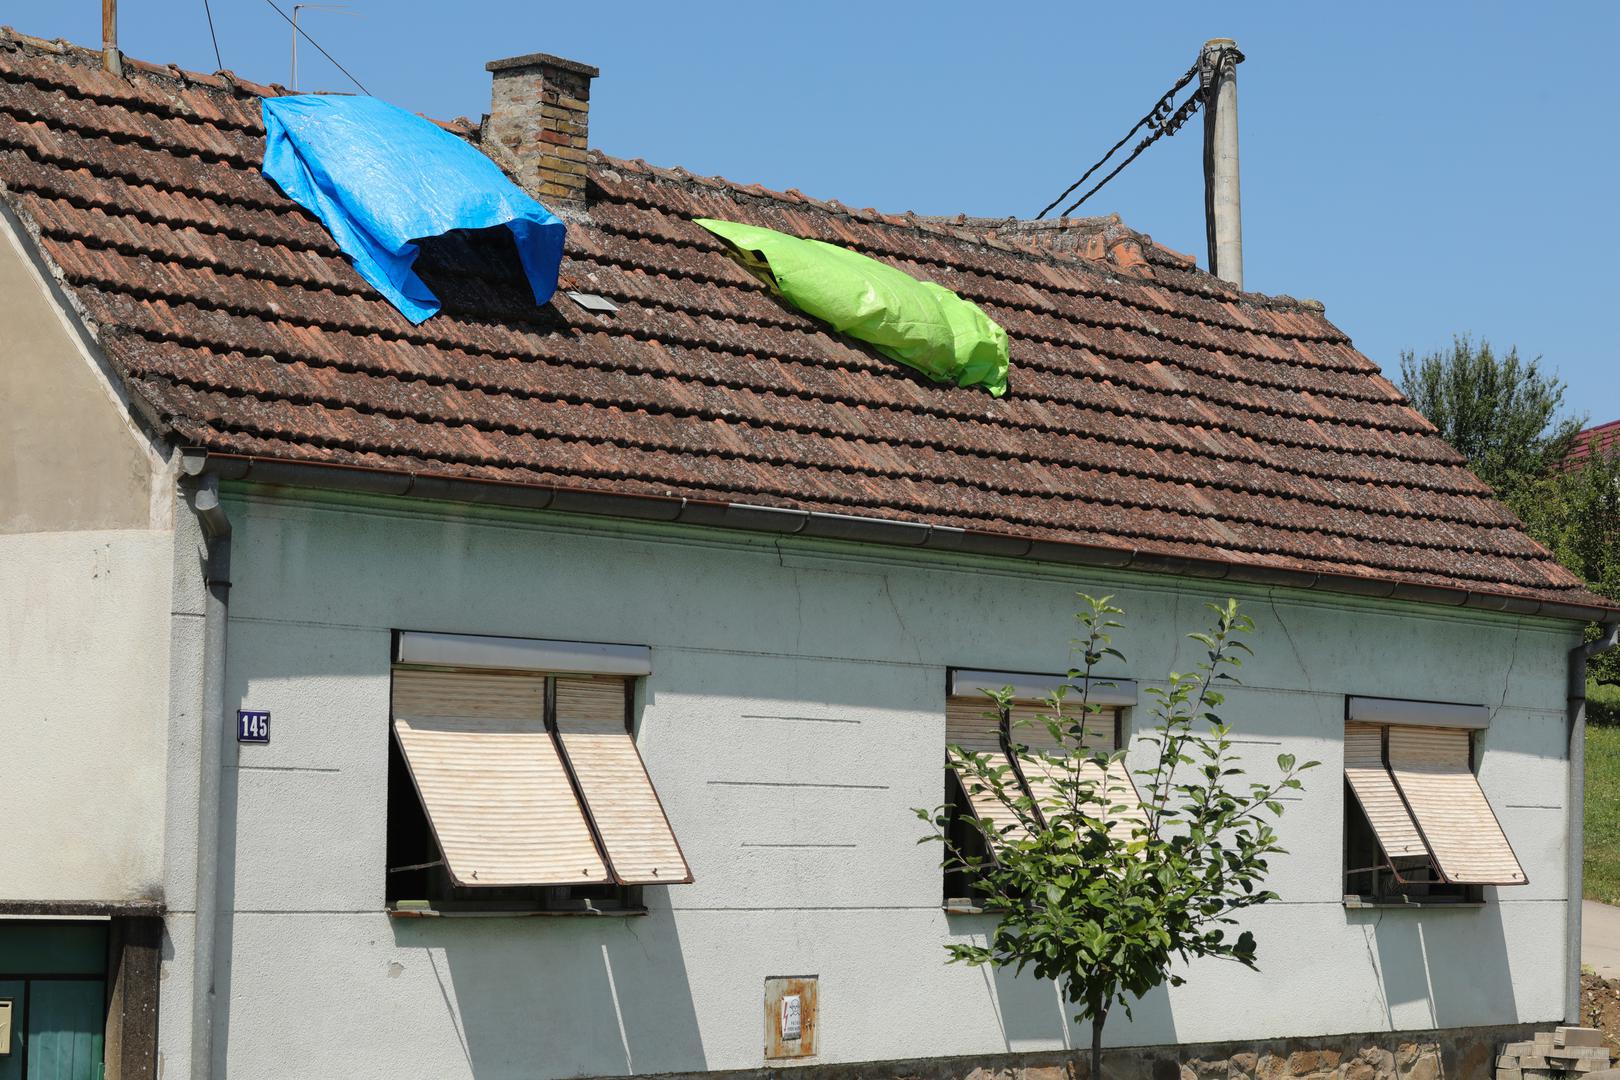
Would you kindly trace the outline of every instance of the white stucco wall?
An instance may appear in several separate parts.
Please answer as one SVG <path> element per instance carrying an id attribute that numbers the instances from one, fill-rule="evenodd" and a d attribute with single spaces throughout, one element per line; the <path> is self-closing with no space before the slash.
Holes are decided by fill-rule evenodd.
<path id="1" fill-rule="evenodd" d="M 121 902 L 162 899 L 169 592 L 172 561 L 172 482 L 157 448 L 129 417 L 124 399 L 4 209 L 0 208 L 0 621 L 0 900 Z"/>
<path id="2" fill-rule="evenodd" d="M 821 1062 L 1001 1052 L 1078 1044 L 1051 986 L 946 964 L 943 943 L 985 929 L 984 922 L 942 913 L 936 848 L 918 845 L 914 808 L 940 799 L 946 667 L 1063 670 L 1077 589 L 1114 593 L 1127 612 L 1122 674 L 1150 681 L 1196 660 L 1182 635 L 1202 623 L 1201 601 L 1237 594 L 1257 623 L 1256 652 L 1225 711 L 1263 763 L 1282 749 L 1325 761 L 1283 820 L 1273 883 L 1282 899 L 1253 915 L 1262 972 L 1210 963 L 1108 1025 L 1112 1045 L 1557 1020 L 1563 1013 L 1564 845 L 1563 676 L 1574 629 L 1563 624 L 1340 598 L 717 534 L 674 533 L 560 516 L 447 517 L 388 508 L 342 513 L 315 502 L 264 497 L 230 502 L 236 537 L 228 680 L 230 705 L 273 711 L 273 743 L 239 749 L 225 782 L 229 978 L 216 1024 L 233 1077 L 541 1077 L 761 1066 L 761 992 L 766 975 L 819 974 Z M 639 716 L 639 743 L 698 880 L 691 886 L 647 889 L 649 917 L 391 920 L 383 910 L 390 628 L 646 643 L 655 655 Z M 1491 704 L 1480 778 L 1532 880 L 1525 888 L 1493 890 L 1483 909 L 1347 912 L 1341 902 L 1343 696 L 1353 692 Z M 170 1070 L 183 1058 L 185 955 L 167 964 L 162 1035 Z"/>
<path id="3" fill-rule="evenodd" d="M 0 900 L 119 902 L 161 898 L 168 642 L 169 533 L 141 530 L 0 534 L 0 695 L 0 822 L 4 822 L 3 854 L 0 858 Z"/>

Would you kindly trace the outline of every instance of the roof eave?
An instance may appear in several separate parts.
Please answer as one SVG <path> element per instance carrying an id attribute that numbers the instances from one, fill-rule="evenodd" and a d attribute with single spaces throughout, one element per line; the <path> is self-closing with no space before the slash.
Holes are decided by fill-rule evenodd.
<path id="1" fill-rule="evenodd" d="M 222 480 L 523 509 L 543 509 L 620 518 L 938 550 L 1281 587 L 1585 622 L 1613 622 L 1620 609 L 1446 586 L 1415 584 L 1371 577 L 1299 571 L 1234 562 L 1163 555 L 1123 546 L 1113 547 L 1032 538 L 916 522 L 682 497 L 605 492 L 564 486 L 490 480 L 422 472 L 403 472 L 336 463 L 317 463 L 217 452 L 191 446 L 181 450 L 183 472 L 192 477 L 210 473 Z"/>

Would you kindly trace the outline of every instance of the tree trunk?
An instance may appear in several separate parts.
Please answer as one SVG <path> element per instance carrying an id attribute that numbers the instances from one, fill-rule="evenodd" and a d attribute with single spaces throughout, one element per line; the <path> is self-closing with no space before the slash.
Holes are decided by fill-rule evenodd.
<path id="1" fill-rule="evenodd" d="M 1099 1008 L 1093 1011 L 1092 1022 L 1092 1037 L 1090 1057 L 1090 1080 L 1102 1080 L 1102 1035 L 1107 1013 L 1106 1009 Z"/>

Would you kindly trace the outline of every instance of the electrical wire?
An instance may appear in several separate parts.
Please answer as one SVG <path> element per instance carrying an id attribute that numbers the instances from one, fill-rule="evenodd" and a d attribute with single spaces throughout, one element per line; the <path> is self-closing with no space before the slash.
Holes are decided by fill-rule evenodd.
<path id="1" fill-rule="evenodd" d="M 299 34 L 312 45 L 356 86 L 360 91 L 368 96 L 372 96 L 367 88 L 312 37 L 292 20 L 273 0 L 264 0 L 270 7 Z"/>
<path id="2" fill-rule="evenodd" d="M 203 4 L 214 51 L 216 56 L 216 70 L 225 70 L 220 52 L 209 0 L 203 0 Z"/>
<path id="3" fill-rule="evenodd" d="M 1077 200 L 1063 211 L 1063 217 L 1070 214 L 1122 171 L 1162 136 L 1175 134 L 1184 123 L 1197 112 L 1203 101 L 1202 94 L 1195 94 L 1184 102 L 1169 119 L 1141 141 L 1124 161 Z"/>
<path id="4" fill-rule="evenodd" d="M 1171 106 L 1175 97 L 1199 74 L 1196 62 L 1172 87 L 1161 96 L 1150 111 L 1135 123 L 1130 130 L 1078 179 L 1036 215 L 1035 220 L 1042 219 L 1096 172 L 1144 126 L 1152 129 L 1123 162 L 1066 209 L 1061 216 L 1066 216 L 1117 175 L 1149 146 L 1164 135 L 1173 134 L 1196 112 L 1202 100 L 1202 92 L 1197 92 L 1173 112 Z"/>

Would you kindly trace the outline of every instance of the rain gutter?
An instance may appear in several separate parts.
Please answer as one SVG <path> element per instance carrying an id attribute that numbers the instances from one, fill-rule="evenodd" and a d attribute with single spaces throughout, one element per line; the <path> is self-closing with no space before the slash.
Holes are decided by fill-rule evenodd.
<path id="1" fill-rule="evenodd" d="M 1292 570 L 1165 555 L 1129 548 L 1027 538 L 1001 533 L 914 522 L 703 499 L 609 493 L 560 486 L 481 480 L 423 472 L 404 472 L 335 464 L 316 464 L 187 448 L 182 452 L 186 470 L 197 476 L 205 472 L 222 480 L 524 509 L 539 509 L 943 551 L 1238 582 L 1586 622 L 1614 620 L 1620 613 L 1616 609 L 1453 587 L 1419 585 L 1357 576 Z"/>

